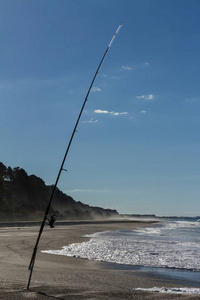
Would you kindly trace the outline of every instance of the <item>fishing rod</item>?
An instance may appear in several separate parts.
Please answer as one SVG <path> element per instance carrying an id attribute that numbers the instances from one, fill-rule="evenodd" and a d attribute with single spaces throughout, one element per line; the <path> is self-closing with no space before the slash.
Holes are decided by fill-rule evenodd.
<path id="1" fill-rule="evenodd" d="M 117 29 L 108 46 L 101 60 L 94 76 L 91 83 L 87 93 L 80 112 L 78 117 L 73 131 L 66 151 L 59 171 L 50 198 L 49 202 L 47 206 L 43 220 L 41 225 L 36 243 L 34 248 L 29 266 L 30 273 L 27 287 L 27 291 L 29 289 L 33 270 L 37 252 L 39 241 L 44 228 L 45 223 L 48 218 L 48 215 L 51 205 L 57 186 L 60 176 L 63 170 L 66 171 L 63 167 L 68 153 L 73 139 L 76 132 L 77 127 L 83 111 L 89 95 L 97 75 L 102 64 L 110 47 L 123 24 L 123 22 L 122 22 Z"/>

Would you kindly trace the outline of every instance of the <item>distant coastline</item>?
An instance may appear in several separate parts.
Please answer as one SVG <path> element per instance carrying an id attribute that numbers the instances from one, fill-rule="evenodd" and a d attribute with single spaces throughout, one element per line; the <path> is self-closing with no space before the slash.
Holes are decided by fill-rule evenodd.
<path id="1" fill-rule="evenodd" d="M 121 214 L 120 216 L 124 217 L 125 218 L 143 218 L 158 219 L 162 219 L 177 220 L 175 221 L 180 220 L 180 221 L 183 220 L 192 220 L 190 219 L 196 220 L 200 219 L 200 216 L 192 216 L 194 217 L 188 216 L 159 216 L 152 214 Z"/>

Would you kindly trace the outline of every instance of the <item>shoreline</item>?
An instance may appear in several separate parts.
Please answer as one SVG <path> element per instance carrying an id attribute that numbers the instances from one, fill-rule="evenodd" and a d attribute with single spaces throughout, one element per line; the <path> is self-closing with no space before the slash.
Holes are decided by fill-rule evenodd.
<path id="1" fill-rule="evenodd" d="M 114 219 L 115 218 L 111 219 L 93 220 L 60 220 L 55 222 L 55 226 L 61 226 L 76 225 L 80 225 L 99 224 L 105 224 L 124 223 L 136 223 L 134 222 L 142 223 L 146 222 L 151 223 L 157 223 L 162 221 L 155 219 L 147 219 L 143 218 L 131 219 L 122 219 L 124 218 Z M 3 227 L 29 227 L 40 226 L 42 222 L 42 220 L 40 221 L 24 221 L 0 222 L 0 228 Z M 48 227 L 48 222 L 46 224 Z"/>
<path id="2" fill-rule="evenodd" d="M 106 222 L 85 224 L 81 223 L 74 225 L 57 225 L 52 229 L 45 227 L 40 243 L 35 264 L 29 292 L 26 288 L 29 275 L 28 267 L 39 229 L 38 227 L 0 227 L 0 253 L 1 257 L 0 262 L 1 266 L 0 279 L 0 299 L 50 299 L 54 298 L 61 299 L 120 299 L 175 299 L 181 295 L 173 294 L 165 294 L 147 291 L 137 290 L 137 288 L 170 287 L 185 286 L 183 281 L 170 279 L 168 278 L 164 279 L 158 275 L 139 270 L 121 270 L 102 268 L 101 262 L 93 261 L 71 257 L 46 254 L 42 253 L 42 250 L 53 249 L 57 250 L 68 244 L 84 242 L 91 238 L 84 237 L 85 234 L 90 234 L 109 230 L 129 230 L 141 227 L 152 226 L 152 221 L 148 222 L 126 221 L 115 222 L 111 221 Z M 185 299 L 199 299 L 199 295 L 182 295 L 181 297 Z"/>
<path id="3" fill-rule="evenodd" d="M 199 271 L 195 271 L 188 269 L 179 269 L 167 267 L 154 267 L 135 265 L 121 264 L 105 262 L 99 262 L 99 266 L 100 268 L 110 270 L 108 269 L 114 270 L 135 271 L 143 272 L 148 273 L 157 277 L 159 273 L 159 275 L 160 279 L 164 279 L 169 280 L 169 279 L 174 280 L 185 282 L 185 285 L 189 287 L 191 286 L 194 287 L 200 287 L 200 273 Z"/>

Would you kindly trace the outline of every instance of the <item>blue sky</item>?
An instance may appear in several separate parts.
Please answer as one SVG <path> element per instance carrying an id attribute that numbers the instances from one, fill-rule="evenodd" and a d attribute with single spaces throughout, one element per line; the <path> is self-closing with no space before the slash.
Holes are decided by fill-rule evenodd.
<path id="1" fill-rule="evenodd" d="M 95 82 L 81 119 L 65 165 L 68 172 L 63 172 L 58 187 L 76 200 L 95 206 L 117 209 L 121 213 L 133 213 L 167 215 L 200 215 L 200 114 L 199 58 L 200 48 L 200 1 L 196 0 L 108 0 L 76 0 L 70 1 L 56 0 L 1 0 L 0 5 L 0 101 L 1 105 L 0 118 L 1 161 L 7 166 L 24 168 L 29 175 L 34 174 L 42 178 L 47 185 L 54 183 L 77 117 L 98 64 L 112 37 L 120 23 L 124 23 L 103 64 Z"/>

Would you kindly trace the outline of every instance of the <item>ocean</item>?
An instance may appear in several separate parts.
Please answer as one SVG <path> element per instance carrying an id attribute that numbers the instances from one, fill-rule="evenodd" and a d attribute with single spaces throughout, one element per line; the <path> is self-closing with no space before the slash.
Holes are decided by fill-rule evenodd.
<path id="1" fill-rule="evenodd" d="M 196 219 L 176 220 L 164 221 L 156 225 L 152 225 L 152 227 L 140 228 L 133 230 L 126 230 L 108 231 L 86 235 L 90 240 L 86 242 L 73 244 L 64 247 L 60 250 L 47 250 L 42 252 L 51 254 L 71 256 L 104 262 L 104 267 L 129 270 L 142 270 L 154 273 L 160 276 L 183 280 L 187 283 L 187 286 L 200 287 L 200 223 Z M 191 289 L 186 288 L 186 292 L 191 293 Z M 194 289 L 196 293 L 200 293 L 200 289 Z M 165 292 L 170 292 L 170 289 L 164 289 Z"/>

